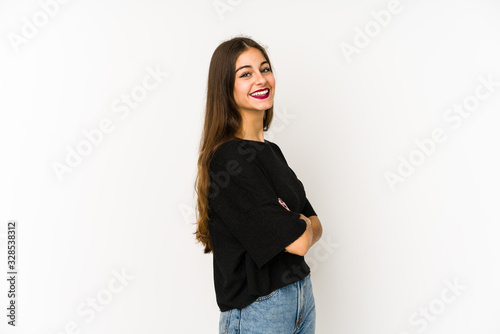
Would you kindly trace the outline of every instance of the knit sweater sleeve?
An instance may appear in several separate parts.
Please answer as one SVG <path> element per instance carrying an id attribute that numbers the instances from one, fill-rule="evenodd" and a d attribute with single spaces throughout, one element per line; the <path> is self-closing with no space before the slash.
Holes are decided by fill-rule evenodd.
<path id="1" fill-rule="evenodd" d="M 305 232 L 307 225 L 298 212 L 288 211 L 278 201 L 278 197 L 262 169 L 253 158 L 244 155 L 232 145 L 226 145 L 214 153 L 209 169 L 210 179 L 209 206 L 220 218 L 229 231 L 242 245 L 260 269 L 297 239 Z"/>
<path id="2" fill-rule="evenodd" d="M 304 207 L 301 212 L 303 214 L 307 217 L 316 216 L 317 216 L 316 212 L 315 211 L 306 196 L 306 202 Z"/>
<path id="3" fill-rule="evenodd" d="M 301 211 L 301 213 L 305 215 L 307 217 L 313 216 L 313 215 L 317 216 L 317 214 L 306 196 L 306 199 L 304 207 Z M 302 183 L 298 178 L 294 171 L 290 168 L 288 164 L 284 155 L 278 145 L 274 143 L 272 143 L 273 147 L 275 147 L 277 151 L 281 158 L 288 167 L 298 181 L 298 182 Z"/>

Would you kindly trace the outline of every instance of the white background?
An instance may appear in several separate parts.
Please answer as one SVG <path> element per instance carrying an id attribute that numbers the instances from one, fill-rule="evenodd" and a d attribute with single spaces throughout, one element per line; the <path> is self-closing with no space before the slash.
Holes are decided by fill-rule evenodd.
<path id="1" fill-rule="evenodd" d="M 67 1 L 49 18 L 41 8 L 47 2 L 3 0 L 0 4 L 0 167 L 1 277 L 6 277 L 6 232 L 8 219 L 18 220 L 18 291 L 17 328 L 6 325 L 7 281 L 0 279 L 1 333 L 217 333 L 219 312 L 215 299 L 211 255 L 204 255 L 194 238 L 194 181 L 203 119 L 208 67 L 213 50 L 224 40 L 243 34 L 267 46 L 276 77 L 275 120 L 265 138 L 278 144 L 301 181 L 323 225 L 323 238 L 305 257 L 310 264 L 317 311 L 317 333 L 365 334 L 468 333 L 500 333 L 499 175 L 500 41 L 498 37 L 500 4 L 492 0 L 462 1 L 400 0 L 383 27 L 374 18 L 389 6 L 390 1 L 250 1 L 240 0 L 150 1 Z M 115 126 L 60 180 L 53 167 L 54 163 L 66 164 L 67 153 L 88 141 L 82 132 L 97 129 L 104 118 Z M 458 125 L 443 118 L 454 105 L 473 100 L 481 76 L 496 82 L 486 98 Z M 385 173 L 398 173 L 401 159 L 421 158 L 419 165 L 391 189 Z M 447 137 L 425 156 L 414 142 L 427 140 L 440 127 Z M 167 73 L 149 92 L 140 87 L 150 68 Z M 142 91 L 147 93 L 127 115 L 121 97 Z M 114 271 L 133 277 L 122 284 L 114 280 Z M 447 290 L 447 280 L 462 287 L 456 295 Z M 347 57 L 340 47 L 349 44 L 358 50 Z M 25 27 L 36 20 L 35 32 Z M 448 298 L 449 303 L 442 302 L 442 290 Z M 90 307 L 93 298 L 99 311 Z"/>

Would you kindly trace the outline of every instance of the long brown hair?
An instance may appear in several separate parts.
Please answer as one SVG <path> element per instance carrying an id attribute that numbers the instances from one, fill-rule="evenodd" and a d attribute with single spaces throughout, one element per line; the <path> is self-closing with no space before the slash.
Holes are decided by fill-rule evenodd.
<path id="1" fill-rule="evenodd" d="M 235 37 L 220 44 L 213 53 L 209 67 L 204 125 L 199 149 L 198 170 L 195 182 L 195 190 L 197 197 L 196 223 L 197 227 L 195 234 L 197 242 L 205 246 L 204 253 L 213 252 L 208 227 L 209 219 L 208 212 L 210 208 L 208 202 L 208 197 L 210 185 L 209 166 L 212 155 L 219 146 L 228 140 L 235 139 L 241 132 L 242 118 L 239 112 L 233 95 L 235 80 L 235 69 L 236 61 L 240 54 L 250 48 L 258 48 L 269 63 L 272 72 L 271 62 L 264 48 L 249 37 Z M 263 130 L 267 131 L 273 117 L 273 106 L 265 112 L 263 120 Z"/>

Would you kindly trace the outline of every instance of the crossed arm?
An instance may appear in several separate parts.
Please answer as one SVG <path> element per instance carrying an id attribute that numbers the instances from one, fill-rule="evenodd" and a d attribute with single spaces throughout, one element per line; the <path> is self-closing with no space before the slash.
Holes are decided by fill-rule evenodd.
<path id="1" fill-rule="evenodd" d="M 321 238 L 322 232 L 322 227 L 321 223 L 319 219 L 316 215 L 311 216 L 308 218 L 302 214 L 299 214 L 302 216 L 300 218 L 306 221 L 307 227 L 304 233 L 297 239 L 292 243 L 285 248 L 285 251 L 297 255 L 304 256 L 311 247 Z"/>

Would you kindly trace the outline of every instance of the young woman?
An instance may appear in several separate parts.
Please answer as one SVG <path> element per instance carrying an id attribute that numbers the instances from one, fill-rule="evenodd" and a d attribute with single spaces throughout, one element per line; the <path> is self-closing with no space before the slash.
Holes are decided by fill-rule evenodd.
<path id="1" fill-rule="evenodd" d="M 197 223 L 196 238 L 205 248 L 204 253 L 213 252 L 213 274 L 217 303 L 220 310 L 219 333 L 234 333 L 311 334 L 315 332 L 316 312 L 309 267 L 304 260 L 304 256 L 313 244 L 321 237 L 322 227 L 316 213 L 307 198 L 303 185 L 289 166 L 278 145 L 263 138 L 263 132 L 268 130 L 273 117 L 273 103 L 275 83 L 270 60 L 264 48 L 253 40 L 245 37 L 237 37 L 221 43 L 213 53 L 209 69 L 205 120 L 201 142 L 196 181 L 197 203 Z"/>

